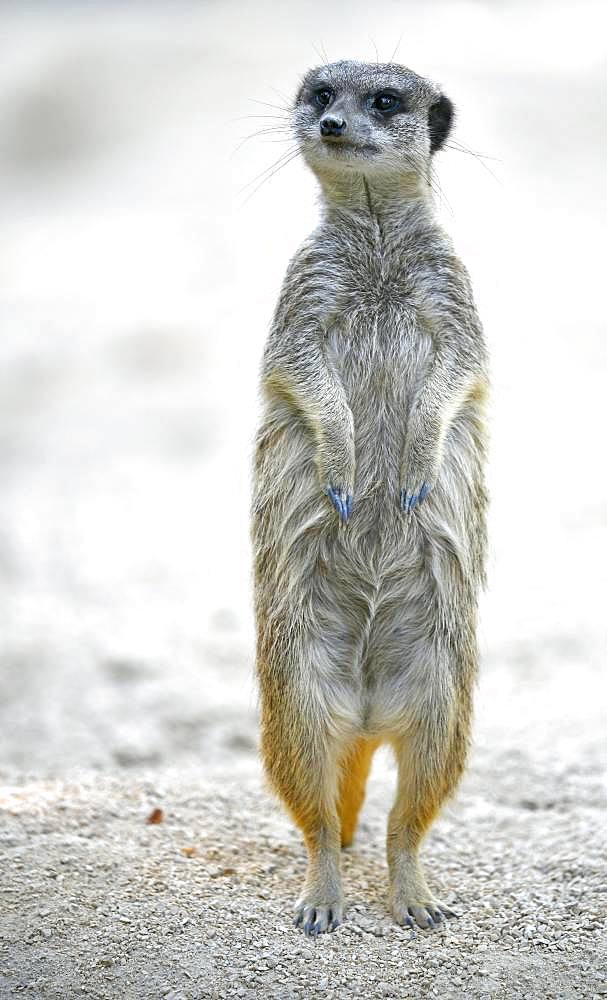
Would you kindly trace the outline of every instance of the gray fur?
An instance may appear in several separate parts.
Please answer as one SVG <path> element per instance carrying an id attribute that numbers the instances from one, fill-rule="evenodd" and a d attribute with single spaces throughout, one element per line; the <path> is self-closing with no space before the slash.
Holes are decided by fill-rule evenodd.
<path id="1" fill-rule="evenodd" d="M 325 929 L 330 908 L 342 912 L 334 816 L 340 757 L 353 740 L 375 738 L 393 743 L 399 765 L 399 792 L 388 830 L 394 916 L 406 923 L 411 914 L 426 927 L 434 904 L 417 863 L 417 844 L 428 823 L 415 820 L 412 802 L 419 800 L 420 815 L 452 790 L 462 770 L 468 738 L 471 694 L 476 667 L 476 605 L 484 570 L 486 493 L 483 476 L 485 444 L 486 349 L 467 274 L 434 216 L 429 181 L 431 167 L 429 110 L 441 95 L 437 87 L 401 66 L 341 62 L 308 73 L 293 106 L 293 126 L 304 157 L 321 185 L 323 220 L 290 262 L 262 362 L 263 419 L 257 435 L 252 513 L 263 755 L 268 777 L 305 831 L 311 866 L 297 914 L 316 912 L 317 931 Z M 318 122 L 324 112 L 313 104 L 314 89 L 325 83 L 335 91 L 332 108 L 348 122 L 344 142 L 322 140 Z M 406 96 L 405 110 L 385 121 L 368 111 L 368 95 L 387 86 Z M 344 524 L 326 495 L 330 487 L 343 498 L 352 493 L 353 510 Z M 400 509 L 400 490 L 418 494 L 424 482 L 431 492 L 409 512 Z"/>

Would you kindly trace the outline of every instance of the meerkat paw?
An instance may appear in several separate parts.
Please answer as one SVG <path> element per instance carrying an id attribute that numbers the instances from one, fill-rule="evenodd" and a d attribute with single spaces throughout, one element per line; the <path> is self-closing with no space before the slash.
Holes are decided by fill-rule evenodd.
<path id="1" fill-rule="evenodd" d="M 333 485 L 329 485 L 326 490 L 326 494 L 339 515 L 341 522 L 344 523 L 348 520 L 351 512 L 353 499 L 352 494 L 347 488 L 341 488 Z"/>
<path id="2" fill-rule="evenodd" d="M 423 892 L 403 892 L 393 893 L 391 901 L 391 908 L 395 920 L 398 924 L 414 928 L 415 924 L 423 929 L 432 929 L 448 918 L 457 916 L 451 909 L 435 898 L 427 890 Z"/>
<path id="3" fill-rule="evenodd" d="M 402 511 L 410 514 L 417 504 L 422 502 L 428 495 L 433 487 L 428 483 L 425 480 L 420 483 L 415 485 L 408 484 L 400 489 L 400 506 Z"/>
<path id="4" fill-rule="evenodd" d="M 417 505 L 423 502 L 432 490 L 436 482 L 439 468 L 439 456 L 438 445 L 433 436 L 418 432 L 409 439 L 405 448 L 401 469 L 400 507 L 404 513 L 411 513 Z"/>
<path id="5" fill-rule="evenodd" d="M 328 900 L 320 895 L 309 893 L 302 897 L 296 902 L 293 922 L 296 927 L 301 926 L 307 936 L 315 937 L 324 932 L 329 932 L 335 929 L 342 922 L 343 916 L 343 900 L 339 899 Z"/>
<path id="6" fill-rule="evenodd" d="M 349 447 L 347 443 L 342 447 L 330 450 L 322 449 L 317 456 L 317 463 L 320 488 L 338 514 L 341 524 L 346 523 L 352 511 L 355 470 L 355 459 L 353 447 Z"/>

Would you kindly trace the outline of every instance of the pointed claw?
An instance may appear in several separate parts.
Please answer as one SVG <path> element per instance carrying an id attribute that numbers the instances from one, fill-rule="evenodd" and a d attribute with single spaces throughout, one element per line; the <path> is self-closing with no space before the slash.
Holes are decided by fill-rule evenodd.
<path id="1" fill-rule="evenodd" d="M 418 493 L 409 493 L 405 488 L 401 489 L 400 496 L 400 508 L 406 513 L 411 513 L 417 505 L 423 501 L 428 495 L 431 489 L 431 488 L 428 484 L 424 482 L 421 487 Z"/>
<path id="2" fill-rule="evenodd" d="M 346 522 L 352 508 L 352 497 L 349 493 L 344 501 L 334 487 L 330 486 L 327 490 L 327 495 L 335 508 L 343 524 Z"/>
<path id="3" fill-rule="evenodd" d="M 341 518 L 342 516 L 342 510 L 341 499 L 333 488 L 334 487 L 328 487 L 327 494 L 331 502 Z"/>
<path id="4" fill-rule="evenodd" d="M 410 513 L 417 501 L 417 497 L 415 494 L 411 494 L 406 491 L 403 491 L 403 498 L 402 508 L 405 513 Z"/>

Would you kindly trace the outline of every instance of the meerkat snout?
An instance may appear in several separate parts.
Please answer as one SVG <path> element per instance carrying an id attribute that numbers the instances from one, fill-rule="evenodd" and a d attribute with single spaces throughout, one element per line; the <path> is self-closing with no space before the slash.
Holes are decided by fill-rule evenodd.
<path id="1" fill-rule="evenodd" d="M 323 137 L 332 136 L 341 136 L 346 129 L 347 123 L 343 118 L 332 115 L 325 115 L 320 120 L 320 132 Z"/>

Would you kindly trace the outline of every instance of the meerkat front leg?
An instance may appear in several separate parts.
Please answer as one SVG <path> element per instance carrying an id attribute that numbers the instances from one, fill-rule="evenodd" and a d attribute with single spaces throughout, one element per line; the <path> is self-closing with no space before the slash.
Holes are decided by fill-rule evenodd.
<path id="1" fill-rule="evenodd" d="M 437 355 L 432 368 L 412 408 L 407 428 L 401 472 L 400 506 L 404 512 L 409 513 L 426 498 L 436 484 L 441 465 L 444 440 L 453 419 L 461 406 L 476 390 L 481 378 L 478 374 L 467 371 L 454 353 L 452 356 Z"/>
<path id="2" fill-rule="evenodd" d="M 444 439 L 451 421 L 466 394 L 466 383 L 457 378 L 449 385 L 449 373 L 441 363 L 436 363 L 412 408 L 407 429 L 401 472 L 400 506 L 403 511 L 409 513 L 426 498 L 435 485 L 440 469 Z"/>
<path id="3" fill-rule="evenodd" d="M 472 396 L 484 396 L 487 389 L 486 354 L 481 325 L 473 301 L 468 277 L 461 263 L 452 257 L 434 260 L 433 266 L 421 265 L 417 272 L 416 306 L 431 332 L 434 344 L 434 358 L 411 409 L 408 421 L 401 471 L 400 507 L 408 514 L 426 498 L 436 484 L 442 461 L 443 444 L 451 423 L 463 403 Z"/>
<path id="4" fill-rule="evenodd" d="M 346 523 L 352 511 L 355 467 L 354 422 L 342 383 L 337 375 L 330 367 L 323 352 L 318 329 L 313 327 L 296 333 L 286 330 L 270 340 L 266 357 L 263 383 L 266 394 L 286 398 L 301 412 L 316 441 L 316 460 L 320 488 L 337 512 L 341 521 Z"/>

